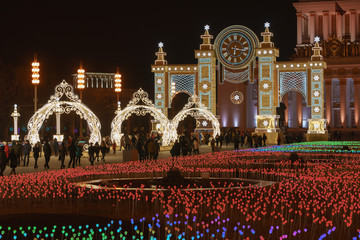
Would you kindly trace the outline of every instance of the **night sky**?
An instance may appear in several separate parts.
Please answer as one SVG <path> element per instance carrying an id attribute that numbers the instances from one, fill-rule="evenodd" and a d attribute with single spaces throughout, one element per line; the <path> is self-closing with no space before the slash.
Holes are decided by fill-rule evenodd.
<path id="1" fill-rule="evenodd" d="M 204 26 L 208 24 L 214 39 L 221 30 L 231 25 L 244 25 L 253 30 L 260 38 L 266 21 L 271 23 L 270 29 L 274 34 L 275 45 L 280 48 L 280 60 L 287 60 L 293 52 L 296 42 L 296 12 L 292 4 L 294 0 L 262 1 L 161 1 L 98 1 L 75 1 L 71 3 L 66 1 L 45 1 L 7 1 L 7 5 L 1 4 L 0 13 L 0 61 L 14 65 L 31 64 L 36 51 L 40 65 L 40 87 L 49 87 L 49 97 L 54 87 L 63 79 L 70 81 L 71 74 L 75 73 L 81 60 L 86 71 L 91 72 L 115 72 L 118 65 L 123 78 L 123 88 L 137 88 L 142 87 L 153 94 L 153 75 L 150 68 L 156 58 L 155 53 L 158 49 L 158 42 L 163 42 L 168 64 L 195 64 L 194 50 L 199 48 L 201 41 L 200 35 L 204 33 Z"/>

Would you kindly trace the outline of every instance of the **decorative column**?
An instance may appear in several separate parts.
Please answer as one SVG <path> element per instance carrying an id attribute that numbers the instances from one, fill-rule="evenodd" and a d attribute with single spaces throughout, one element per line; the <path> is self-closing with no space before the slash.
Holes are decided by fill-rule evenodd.
<path id="1" fill-rule="evenodd" d="M 327 140 L 328 138 L 326 131 L 326 119 L 324 119 L 324 70 L 326 67 L 326 62 L 324 62 L 321 53 L 322 48 L 319 45 L 320 37 L 314 38 L 315 44 L 313 48 L 312 47 L 313 53 L 310 64 L 310 79 L 309 83 L 311 84 L 310 90 L 310 94 L 308 99 L 311 104 L 311 119 L 308 119 L 309 125 L 306 137 L 308 141 Z"/>
<path id="2" fill-rule="evenodd" d="M 332 126 L 332 107 L 333 103 L 332 98 L 332 79 L 328 79 L 326 80 L 325 81 L 325 115 L 327 122 L 328 125 L 331 126 Z"/>
<path id="3" fill-rule="evenodd" d="M 268 137 L 268 144 L 276 144 L 277 142 L 278 133 L 280 130 L 278 126 L 279 117 L 276 113 L 276 107 L 279 106 L 279 86 L 277 76 L 277 72 L 274 70 L 275 66 L 276 59 L 279 55 L 279 49 L 274 47 L 274 43 L 270 40 L 273 35 L 269 30 L 270 23 L 265 23 L 265 32 L 261 33 L 263 40 L 260 44 L 260 47 L 256 49 L 256 53 L 259 60 L 258 71 L 259 80 L 258 87 L 258 111 L 259 115 L 256 116 L 257 122 L 257 127 L 254 132 L 262 133 L 266 133 Z"/>
<path id="4" fill-rule="evenodd" d="M 198 85 L 194 87 L 197 88 L 198 92 L 197 94 L 200 98 L 203 106 L 210 110 L 216 116 L 216 93 L 215 95 L 216 89 L 216 58 L 213 45 L 211 41 L 214 37 L 208 33 L 210 28 L 208 24 L 204 28 L 205 31 L 201 38 L 204 41 L 200 45 L 200 49 L 195 51 L 195 56 L 198 60 Z"/>
<path id="5" fill-rule="evenodd" d="M 309 31 L 310 43 L 312 44 L 314 43 L 315 33 L 315 23 L 316 13 L 314 12 L 310 12 L 309 23 Z"/>
<path id="6" fill-rule="evenodd" d="M 323 14 L 323 39 L 327 41 L 329 37 L 329 26 L 330 24 L 329 13 L 328 11 L 324 11 Z"/>
<path id="7" fill-rule="evenodd" d="M 342 39 L 342 17 L 340 13 L 336 12 L 335 15 L 336 13 L 336 35 L 337 37 Z"/>
<path id="8" fill-rule="evenodd" d="M 340 91 L 340 117 L 341 127 L 342 127 L 346 128 L 347 124 L 346 123 L 347 116 L 346 115 L 346 95 L 346 85 L 347 79 L 345 78 L 341 78 L 343 79 L 339 79 Z"/>
<path id="9" fill-rule="evenodd" d="M 297 43 L 298 45 L 302 43 L 303 36 L 302 29 L 303 26 L 302 25 L 303 17 L 301 12 L 298 12 L 297 15 Z"/>
<path id="10" fill-rule="evenodd" d="M 303 100 L 302 94 L 298 92 L 296 92 L 297 111 L 297 126 L 296 126 L 297 128 L 302 127 L 303 111 L 303 103 L 302 98 Z"/>
<path id="11" fill-rule="evenodd" d="M 14 112 L 10 115 L 13 117 L 14 121 L 14 133 L 15 134 L 11 135 L 11 140 L 14 141 L 19 141 L 18 126 L 18 118 L 20 117 L 20 113 L 17 110 L 17 104 L 15 104 L 14 107 Z"/>
<path id="12" fill-rule="evenodd" d="M 155 106 L 160 109 L 168 117 L 168 113 L 167 109 L 169 106 L 169 99 L 171 98 L 170 94 L 168 90 L 170 86 L 169 85 L 168 74 L 166 74 L 167 70 L 166 71 L 167 65 L 167 61 L 165 60 L 166 52 L 163 51 L 163 47 L 164 45 L 161 41 L 158 45 L 159 49 L 155 54 L 157 56 L 157 60 L 155 60 L 155 64 L 153 65 L 152 66 L 152 72 L 154 72 L 154 82 L 155 82 L 154 86 L 155 90 L 154 93 L 155 101 Z"/>
<path id="13" fill-rule="evenodd" d="M 354 111 L 355 123 L 357 128 L 360 128 L 360 79 L 354 79 Z"/>
<path id="14" fill-rule="evenodd" d="M 354 9 L 350 10 L 350 38 L 351 42 L 354 42 L 356 39 L 356 32 L 357 34 L 356 27 L 356 10 L 352 10 Z"/>
<path id="15" fill-rule="evenodd" d="M 288 93 L 283 96 L 283 100 L 282 100 L 286 107 L 286 109 L 284 111 L 284 119 L 285 117 L 284 122 L 285 122 L 284 125 L 285 127 L 289 127 L 289 94 L 291 93 Z"/>
<path id="16" fill-rule="evenodd" d="M 56 100 L 57 101 L 55 110 L 54 111 L 56 115 L 56 134 L 52 136 L 54 140 L 56 138 L 59 143 L 63 141 L 64 137 L 61 133 L 61 115 L 63 112 L 63 110 L 61 106 L 60 105 L 58 97 Z"/>

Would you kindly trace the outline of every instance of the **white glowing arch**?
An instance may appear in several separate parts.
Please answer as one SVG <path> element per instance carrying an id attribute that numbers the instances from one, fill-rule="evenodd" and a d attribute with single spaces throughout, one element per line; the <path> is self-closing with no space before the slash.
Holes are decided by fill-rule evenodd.
<path id="1" fill-rule="evenodd" d="M 218 120 L 215 115 L 212 114 L 212 112 L 205 108 L 201 103 L 201 101 L 199 97 L 195 95 L 194 95 L 190 97 L 188 102 L 180 112 L 172 119 L 171 124 L 171 139 L 170 139 L 173 143 L 178 138 L 177 129 L 180 121 L 184 120 L 187 116 L 191 116 L 195 118 L 202 117 L 200 118 L 205 118 L 206 120 L 211 121 L 213 130 L 213 135 L 214 139 L 218 133 L 220 136 L 220 124 Z"/>
<path id="2" fill-rule="evenodd" d="M 91 132 L 90 136 L 89 143 L 93 143 L 100 142 L 101 138 L 100 129 L 101 129 L 101 125 L 99 120 L 96 116 L 86 105 L 82 103 L 78 96 L 74 94 L 72 85 L 68 84 L 64 79 L 60 84 L 55 87 L 55 94 L 51 96 L 49 101 L 32 116 L 28 123 L 28 139 L 32 145 L 33 145 L 40 141 L 39 134 L 40 127 L 42 126 L 43 122 L 56 112 L 64 113 L 68 114 L 73 111 L 77 114 L 82 118 L 86 120 L 89 128 Z M 71 101 L 59 101 L 64 94 Z"/>
<path id="3" fill-rule="evenodd" d="M 163 114 L 161 110 L 156 108 L 150 99 L 149 101 L 148 95 L 141 87 L 138 91 L 133 94 L 133 99 L 128 103 L 127 107 L 117 112 L 117 114 L 113 120 L 111 124 L 111 140 L 116 142 L 116 144 L 120 145 L 120 141 L 123 134 L 121 131 L 121 127 L 123 122 L 124 121 L 133 114 L 140 116 L 144 116 L 149 113 L 154 119 L 159 121 L 160 127 L 160 131 L 162 134 L 162 145 L 167 146 L 170 142 L 170 137 L 171 135 L 169 131 L 170 129 L 170 123 L 167 117 Z M 144 105 L 136 105 L 141 101 Z"/>

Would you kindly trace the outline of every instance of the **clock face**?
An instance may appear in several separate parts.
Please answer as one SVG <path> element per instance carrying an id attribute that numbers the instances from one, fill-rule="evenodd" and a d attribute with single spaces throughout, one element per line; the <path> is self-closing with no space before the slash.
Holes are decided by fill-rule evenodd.
<path id="1" fill-rule="evenodd" d="M 222 40 L 220 44 L 221 51 L 219 52 L 222 59 L 224 61 L 228 64 L 232 66 L 234 66 L 243 65 L 249 58 L 251 54 L 250 53 L 253 47 L 251 43 L 247 37 L 244 34 L 240 33 L 231 33 L 233 34 L 226 35 Z"/>
<path id="2" fill-rule="evenodd" d="M 219 61 L 224 65 L 229 68 L 235 69 L 239 69 L 244 67 L 248 65 L 250 61 L 254 58 L 255 54 L 254 53 L 255 48 L 258 41 L 256 36 L 252 32 L 252 31 L 242 26 L 233 26 L 223 30 L 215 40 L 215 48 Z"/>

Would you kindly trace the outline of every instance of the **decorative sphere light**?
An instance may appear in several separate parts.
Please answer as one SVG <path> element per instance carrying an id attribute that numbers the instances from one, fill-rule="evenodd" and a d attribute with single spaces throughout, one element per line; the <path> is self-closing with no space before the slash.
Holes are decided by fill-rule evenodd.
<path id="1" fill-rule="evenodd" d="M 265 54 L 267 54 L 267 51 L 265 50 L 262 52 Z"/>
<path id="2" fill-rule="evenodd" d="M 260 49 L 258 52 L 259 56 L 261 53 Z"/>
<path id="3" fill-rule="evenodd" d="M 269 50 L 269 53 L 272 54 L 274 52 L 271 50 Z"/>

